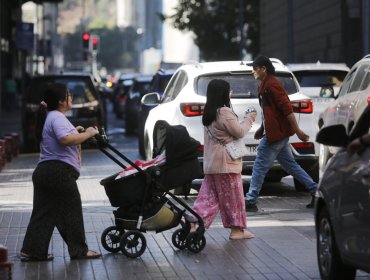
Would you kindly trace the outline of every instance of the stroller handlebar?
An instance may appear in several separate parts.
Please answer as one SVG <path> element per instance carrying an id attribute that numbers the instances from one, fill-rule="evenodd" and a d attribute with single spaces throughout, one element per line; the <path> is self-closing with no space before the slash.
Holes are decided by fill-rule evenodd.
<path id="1" fill-rule="evenodd" d="M 100 127 L 102 128 L 98 128 L 99 133 L 94 136 L 95 137 L 90 138 L 84 142 L 89 146 L 96 147 L 96 146 L 100 147 L 104 147 L 109 141 L 105 131 L 104 127 Z"/>

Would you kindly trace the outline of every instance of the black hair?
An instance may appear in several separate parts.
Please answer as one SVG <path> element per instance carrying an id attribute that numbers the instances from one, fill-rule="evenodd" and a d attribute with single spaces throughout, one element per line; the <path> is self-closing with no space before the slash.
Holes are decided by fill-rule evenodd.
<path id="1" fill-rule="evenodd" d="M 42 138 L 42 133 L 44 125 L 46 118 L 47 111 L 57 110 L 59 105 L 60 100 L 62 102 L 67 99 L 68 89 L 65 84 L 57 83 L 49 84 L 46 88 L 43 95 L 44 97 L 42 101 L 46 102 L 47 107 L 40 105 L 37 115 L 36 126 L 36 137 L 39 143 L 41 142 Z"/>
<path id="2" fill-rule="evenodd" d="M 204 109 L 204 113 L 202 117 L 202 122 L 204 126 L 208 126 L 217 119 L 217 113 L 218 109 L 225 106 L 231 108 L 230 97 L 230 87 L 229 83 L 224 80 L 220 79 L 212 79 L 208 85 L 207 90 L 207 100 Z"/>
<path id="3" fill-rule="evenodd" d="M 268 73 L 274 75 L 275 73 L 275 68 L 272 63 L 270 59 L 267 57 L 263 55 L 259 55 L 254 59 L 253 64 L 252 62 L 253 67 L 265 67 Z"/>

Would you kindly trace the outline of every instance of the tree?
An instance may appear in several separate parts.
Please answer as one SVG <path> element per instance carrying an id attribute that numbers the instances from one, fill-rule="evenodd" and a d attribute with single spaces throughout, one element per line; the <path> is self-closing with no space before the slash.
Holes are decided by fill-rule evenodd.
<path id="1" fill-rule="evenodd" d="M 199 47 L 201 59 L 206 61 L 240 59 L 239 51 L 241 34 L 240 31 L 240 25 L 239 4 L 244 2 L 244 8 L 242 12 L 244 20 L 242 24 L 243 28 L 243 38 L 246 38 L 243 43 L 243 49 L 245 49 L 254 56 L 258 53 L 259 47 L 259 40 L 258 36 L 259 24 L 258 0 L 232 0 L 225 1 L 223 0 L 179 0 L 179 4 L 175 9 L 175 14 L 167 16 L 163 15 L 164 19 L 172 21 L 173 26 L 178 29 L 184 31 L 192 31 L 195 35 L 195 44 Z"/>

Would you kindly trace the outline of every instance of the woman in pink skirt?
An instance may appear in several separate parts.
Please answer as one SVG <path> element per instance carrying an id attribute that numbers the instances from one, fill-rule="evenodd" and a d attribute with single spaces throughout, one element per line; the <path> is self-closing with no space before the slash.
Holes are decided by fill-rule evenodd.
<path id="1" fill-rule="evenodd" d="M 241 177 L 242 165 L 242 159 L 233 160 L 222 143 L 227 143 L 235 139 L 243 138 L 251 127 L 256 117 L 256 113 L 252 113 L 246 114 L 242 123 L 239 123 L 237 115 L 232 111 L 230 100 L 230 86 L 228 82 L 220 79 L 214 79 L 209 84 L 207 90 L 207 101 L 205 105 L 202 121 L 204 128 L 204 160 L 203 167 L 205 176 L 193 208 L 202 218 L 205 224 L 205 228 L 208 229 L 219 211 L 220 212 L 224 228 L 231 228 L 229 239 L 233 240 L 238 239 L 247 239 L 255 237 L 252 233 L 246 230 L 246 215 L 242 181 Z M 195 230 L 195 225 L 192 225 L 192 231 Z"/>

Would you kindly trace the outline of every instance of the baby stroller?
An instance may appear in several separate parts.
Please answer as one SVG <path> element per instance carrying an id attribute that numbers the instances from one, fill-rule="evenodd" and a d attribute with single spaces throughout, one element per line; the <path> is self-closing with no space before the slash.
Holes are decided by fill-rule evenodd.
<path id="1" fill-rule="evenodd" d="M 158 233 L 181 225 L 179 229 L 175 230 L 172 236 L 172 244 L 179 249 L 187 249 L 192 252 L 197 253 L 203 250 L 206 244 L 204 223 L 200 216 L 188 206 L 183 199 L 176 196 L 169 191 L 176 187 L 185 185 L 197 178 L 201 178 L 202 173 L 197 156 L 200 143 L 189 136 L 188 132 L 183 125 L 170 126 L 166 121 L 158 121 L 155 125 L 153 136 L 153 158 L 161 157 L 160 163 L 145 167 L 139 165 L 137 161 L 133 162 L 109 144 L 105 137 L 97 136 L 99 149 L 110 158 L 130 174 L 122 176 L 118 173 L 101 180 L 100 184 L 104 186 L 107 195 L 112 206 L 118 208 L 113 211 L 115 225 L 106 228 L 102 234 L 101 239 L 102 245 L 107 251 L 115 253 L 120 251 L 128 257 L 133 258 L 141 256 L 146 248 L 146 239 L 143 233 L 148 232 Z M 196 231 L 190 233 L 190 223 L 199 223 Z M 113 152 L 131 166 L 127 167 L 111 153 Z"/>

